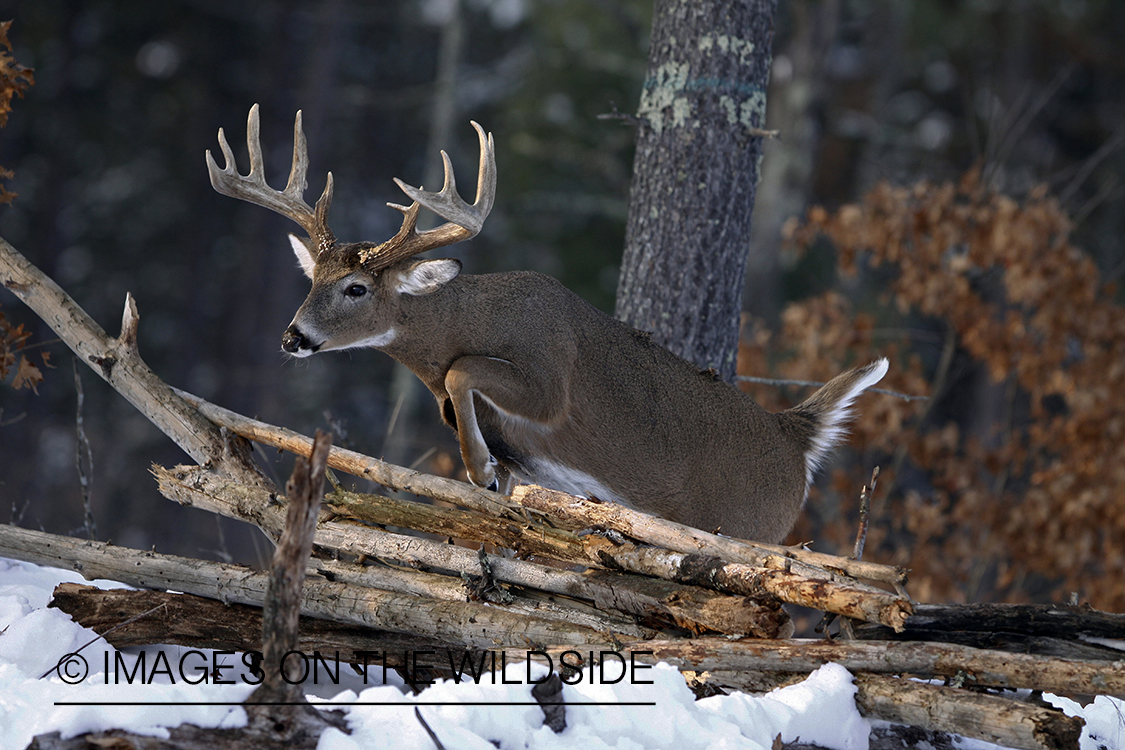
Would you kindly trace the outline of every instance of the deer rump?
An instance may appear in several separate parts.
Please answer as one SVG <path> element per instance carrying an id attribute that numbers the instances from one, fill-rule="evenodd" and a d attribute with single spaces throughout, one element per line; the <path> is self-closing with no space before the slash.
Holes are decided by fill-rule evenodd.
<path id="1" fill-rule="evenodd" d="M 458 329 L 443 336 L 472 343 L 475 331 L 487 331 L 488 346 L 462 348 L 443 370 L 464 375 L 470 386 L 449 392 L 446 378 L 430 377 L 413 356 L 404 357 L 391 346 L 385 350 L 419 375 L 438 400 L 445 422 L 459 430 L 454 399 L 468 392 L 481 439 L 492 457 L 516 479 L 576 494 L 620 503 L 698 528 L 760 541 L 778 542 L 790 531 L 804 503 L 812 475 L 841 434 L 851 401 L 886 373 L 886 360 L 841 374 L 800 405 L 775 415 L 765 411 L 739 389 L 683 360 L 642 333 L 602 313 L 550 277 L 530 272 L 459 277 L 426 301 L 452 311 L 446 319 Z M 506 345 L 496 328 L 497 319 L 518 326 L 518 337 Z M 487 310 L 487 320 L 477 320 L 470 310 Z M 462 445 L 475 437 L 458 432 Z M 458 297 L 474 304 L 458 304 Z"/>
<path id="2" fill-rule="evenodd" d="M 224 165 L 221 169 L 209 151 L 205 157 L 212 185 L 223 194 L 266 207 L 297 222 L 309 236 L 290 235 L 293 251 L 313 287 L 282 338 L 282 349 L 296 356 L 356 347 L 379 348 L 412 370 L 437 398 L 444 419 L 457 431 L 463 460 L 472 483 L 508 492 L 513 478 L 573 493 L 623 503 L 697 528 L 760 541 L 779 542 L 790 530 L 806 498 L 812 475 L 841 435 L 851 402 L 887 372 L 886 359 L 840 374 L 800 405 L 770 415 L 735 387 L 677 357 L 641 333 L 600 312 L 548 276 L 527 272 L 462 277 L 458 260 L 416 260 L 417 254 L 474 237 L 495 203 L 496 170 L 493 138 L 474 122 L 481 148 L 475 201 L 469 205 L 458 194 L 450 161 L 444 151 L 444 186 L 434 193 L 396 181 L 412 202 L 411 206 L 389 205 L 404 214 L 402 228 L 387 242 L 338 243 L 326 220 L 334 189 L 331 172 L 315 208 L 303 201 L 309 159 L 299 111 L 295 119 L 292 169 L 285 190 L 271 189 L 265 180 L 257 104 L 246 121 L 250 172 L 242 176 L 221 128 L 218 137 Z M 421 206 L 439 214 L 447 223 L 422 232 L 415 227 Z"/>

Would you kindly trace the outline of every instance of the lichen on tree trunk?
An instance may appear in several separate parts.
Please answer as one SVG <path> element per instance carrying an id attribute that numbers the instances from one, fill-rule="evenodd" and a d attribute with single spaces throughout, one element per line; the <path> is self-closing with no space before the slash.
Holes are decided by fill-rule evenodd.
<path id="1" fill-rule="evenodd" d="M 635 327 L 652 333 L 655 340 L 702 368 L 714 368 L 728 382 L 734 379 L 751 216 L 763 147 L 760 131 L 765 122 L 765 93 L 768 80 L 776 0 L 709 1 L 657 0 L 647 74 L 638 111 L 638 136 L 624 254 L 617 297 L 616 317 Z"/>

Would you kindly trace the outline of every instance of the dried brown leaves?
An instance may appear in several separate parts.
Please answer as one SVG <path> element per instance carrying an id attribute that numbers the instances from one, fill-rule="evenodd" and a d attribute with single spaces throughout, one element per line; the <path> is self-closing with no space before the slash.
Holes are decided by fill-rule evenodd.
<path id="1" fill-rule="evenodd" d="M 37 393 L 37 385 L 44 379 L 40 368 L 25 355 L 17 353 L 24 349 L 31 334 L 22 324 L 13 326 L 0 311 L 0 383 L 6 381 L 10 373 L 14 373 L 11 384 L 14 389 L 30 388 Z M 49 367 L 50 356 L 49 352 L 39 352 L 44 366 Z"/>
<path id="2" fill-rule="evenodd" d="M 17 96 L 22 97 L 24 91 L 34 83 L 33 70 L 17 63 L 10 53 L 12 49 L 7 34 L 12 22 L 0 22 L 0 127 L 5 127 L 11 108 L 12 99 Z M 0 184 L 0 204 L 9 203 L 16 195 Z M 6 179 L 14 176 L 11 171 L 0 167 L 0 179 Z"/>
<path id="3" fill-rule="evenodd" d="M 5 381 L 14 368 L 12 387 L 17 389 L 28 387 L 37 392 L 37 384 L 43 380 L 41 369 L 24 355 L 17 357 L 16 353 L 25 347 L 30 334 L 22 325 L 14 326 L 6 320 L 4 314 L 0 312 L 0 383 Z M 5 126 L 14 96 L 22 97 L 24 91 L 34 83 L 32 70 L 21 65 L 12 58 L 10 54 L 12 48 L 7 36 L 12 21 L 0 22 L 0 127 Z M 0 204 L 9 203 L 17 195 L 0 186 Z M 12 172 L 0 166 L 0 180 L 14 176 Z M 49 353 L 41 353 L 44 366 L 49 367 Z"/>
<path id="4" fill-rule="evenodd" d="M 1055 200 L 1040 190 L 1021 202 L 987 189 L 972 171 L 957 185 L 878 186 L 860 203 L 834 212 L 812 209 L 805 223 L 787 226 L 788 240 L 799 250 L 826 236 L 837 249 L 841 273 L 854 275 L 861 252 L 886 287 L 877 310 L 879 332 L 895 334 L 875 340 L 875 315 L 856 312 L 844 295 L 834 291 L 790 306 L 783 314 L 784 353 L 776 351 L 768 335 L 758 332 L 743 348 L 743 369 L 762 374 L 772 362 L 783 377 L 827 379 L 844 367 L 885 355 L 893 362 L 885 387 L 908 393 L 935 393 L 934 405 L 868 396 L 861 405 L 852 443 L 869 451 L 868 460 L 838 471 L 831 484 L 843 513 L 820 513 L 821 528 L 800 527 L 800 538 L 848 540 L 852 509 L 872 461 L 882 462 L 891 496 L 874 499 L 868 553 L 912 568 L 912 591 L 923 600 L 1065 598 L 1073 590 L 1102 609 L 1125 609 L 1125 312 L 1102 285 L 1092 259 L 1069 243 L 1070 222 Z M 776 409 L 788 405 L 764 388 L 753 395 Z M 942 334 L 950 348 L 952 367 L 941 365 Z M 964 373 L 981 372 L 975 382 Z"/>

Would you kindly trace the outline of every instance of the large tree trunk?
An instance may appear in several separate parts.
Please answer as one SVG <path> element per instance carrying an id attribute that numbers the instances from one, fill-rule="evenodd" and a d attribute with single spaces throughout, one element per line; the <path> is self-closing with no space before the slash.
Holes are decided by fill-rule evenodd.
<path id="1" fill-rule="evenodd" d="M 761 130 L 765 121 L 765 91 L 768 80 L 776 0 L 707 1 L 657 0 L 647 75 L 638 111 L 639 127 L 625 248 L 617 299 L 616 317 L 654 335 L 655 340 L 703 368 L 715 368 L 726 381 L 734 378 L 751 217 L 762 152 Z"/>

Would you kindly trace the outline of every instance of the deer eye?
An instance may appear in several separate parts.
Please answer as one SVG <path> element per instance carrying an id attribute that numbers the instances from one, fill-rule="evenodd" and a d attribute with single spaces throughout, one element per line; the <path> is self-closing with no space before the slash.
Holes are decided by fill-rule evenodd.
<path id="1" fill-rule="evenodd" d="M 367 292 L 367 289 L 364 285 L 356 283 L 351 285 L 346 288 L 344 294 L 350 297 L 357 298 L 364 296 Z"/>

